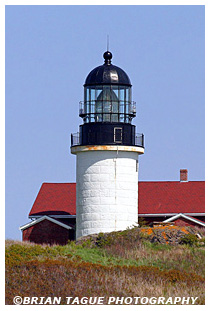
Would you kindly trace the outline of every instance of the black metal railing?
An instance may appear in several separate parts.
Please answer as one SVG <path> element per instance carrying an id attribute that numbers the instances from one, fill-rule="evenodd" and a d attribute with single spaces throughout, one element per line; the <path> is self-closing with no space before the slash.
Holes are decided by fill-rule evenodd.
<path id="1" fill-rule="evenodd" d="M 88 115 L 103 114 L 110 114 L 121 115 L 123 114 L 128 115 L 134 117 L 136 116 L 136 102 L 134 101 L 124 101 L 118 100 L 118 102 L 116 101 L 112 101 L 110 102 L 110 106 L 108 108 L 108 102 L 94 100 L 92 101 L 80 101 L 79 104 L 79 116 L 83 118 L 83 117 Z M 105 102 L 106 106 L 103 106 Z"/>
<path id="2" fill-rule="evenodd" d="M 142 134 L 139 133 L 136 133 L 135 138 L 135 145 L 138 146 L 144 147 L 144 134 L 140 133 Z"/>
<path id="3" fill-rule="evenodd" d="M 81 145 L 80 134 L 79 132 L 75 133 L 72 133 L 71 136 L 71 147 Z M 136 133 L 135 138 L 135 146 L 144 147 L 144 134 Z"/>
<path id="4" fill-rule="evenodd" d="M 80 145 L 80 136 L 79 132 L 75 133 L 72 133 L 71 136 L 71 147 L 74 146 Z"/>

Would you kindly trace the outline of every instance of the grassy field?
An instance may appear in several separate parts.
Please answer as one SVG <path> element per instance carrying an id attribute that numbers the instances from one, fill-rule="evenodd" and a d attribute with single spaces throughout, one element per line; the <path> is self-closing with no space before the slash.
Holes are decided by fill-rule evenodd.
<path id="1" fill-rule="evenodd" d="M 30 243 L 6 240 L 6 304 L 13 304 L 14 296 L 29 297 L 62 297 L 63 305 L 66 297 L 103 297 L 106 305 L 109 296 L 120 297 L 198 297 L 196 304 L 204 304 L 204 246 L 197 243 L 182 244 L 174 246 L 151 243 L 144 235 L 134 236 L 133 228 L 122 233 L 113 233 L 105 238 L 101 233 L 97 239 L 97 243 L 93 243 L 91 239 L 78 244 L 72 242 L 64 246 L 54 245 L 38 245 Z"/>

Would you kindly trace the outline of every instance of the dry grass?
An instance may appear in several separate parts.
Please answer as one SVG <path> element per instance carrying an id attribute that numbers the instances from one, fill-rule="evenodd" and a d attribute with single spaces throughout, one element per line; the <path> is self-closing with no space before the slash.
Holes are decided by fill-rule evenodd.
<path id="1" fill-rule="evenodd" d="M 165 247 L 161 247 L 157 245 L 144 244 L 138 247 L 130 248 L 130 249 L 123 247 L 125 246 L 120 244 L 118 245 L 105 246 L 107 253 L 112 256 L 116 256 L 124 258 L 128 260 L 134 260 L 144 265 L 151 266 L 157 266 L 163 269 L 176 269 L 180 271 L 192 272 L 193 271 L 200 275 L 205 276 L 204 255 L 204 248 L 192 248 L 181 245 Z"/>
<path id="2" fill-rule="evenodd" d="M 17 295 L 24 296 L 42 296 L 63 297 L 63 301 L 66 296 L 78 297 L 101 296 L 106 297 L 105 301 L 110 296 L 121 297 L 136 296 L 157 297 L 162 296 L 166 297 L 173 296 L 188 296 L 199 297 L 197 303 L 204 304 L 204 279 L 194 274 L 179 273 L 173 270 L 163 272 L 157 268 L 150 267 L 126 267 L 122 266 L 110 267 L 88 263 L 76 263 L 67 261 L 63 260 L 48 260 L 44 262 L 34 261 L 21 264 L 17 267 L 11 267 L 7 270 L 6 291 L 6 304 L 12 304 L 13 297 Z"/>
<path id="3" fill-rule="evenodd" d="M 62 297 L 65 305 L 65 296 L 78 297 L 105 297 L 104 301 L 105 305 L 109 296 L 122 297 L 190 297 L 198 297 L 196 304 L 204 304 L 204 247 L 180 245 L 175 246 L 154 244 L 136 234 L 132 229 L 122 233 L 111 234 L 107 240 L 100 234 L 97 246 L 87 241 L 78 246 L 74 243 L 64 246 L 38 245 L 31 243 L 6 240 L 6 304 L 13 304 L 13 299 L 16 295 L 34 297 Z"/>

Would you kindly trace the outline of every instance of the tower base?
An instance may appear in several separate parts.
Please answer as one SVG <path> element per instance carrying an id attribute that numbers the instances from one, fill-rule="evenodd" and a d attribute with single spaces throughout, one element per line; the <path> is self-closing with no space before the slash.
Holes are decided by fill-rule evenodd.
<path id="1" fill-rule="evenodd" d="M 71 148 L 71 152 L 77 155 L 76 190 L 76 239 L 82 236 L 102 232 L 109 232 L 113 231 L 124 230 L 130 227 L 137 225 L 138 219 L 138 155 L 144 153 L 144 149 L 140 147 L 122 146 L 76 146 Z"/>

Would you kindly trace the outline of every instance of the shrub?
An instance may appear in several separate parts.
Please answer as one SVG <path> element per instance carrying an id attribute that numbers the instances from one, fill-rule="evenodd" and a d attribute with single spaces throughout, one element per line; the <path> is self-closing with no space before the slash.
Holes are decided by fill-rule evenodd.
<path id="1" fill-rule="evenodd" d="M 96 240 L 96 244 L 97 246 L 102 248 L 103 247 L 110 245 L 111 245 L 112 241 L 112 236 L 107 234 L 107 235 L 101 232 L 102 233 L 99 233 Z"/>
<path id="2" fill-rule="evenodd" d="M 138 226 L 141 227 L 146 225 L 147 224 L 146 220 L 142 217 L 141 216 L 138 220 Z"/>
<path id="3" fill-rule="evenodd" d="M 189 245 L 192 246 L 197 244 L 198 240 L 195 234 L 190 234 L 192 233 L 188 234 L 181 238 L 180 243 L 183 244 Z"/>
<path id="4" fill-rule="evenodd" d="M 205 238 L 204 236 L 201 240 L 200 238 L 199 245 L 201 246 L 205 246 Z"/>

